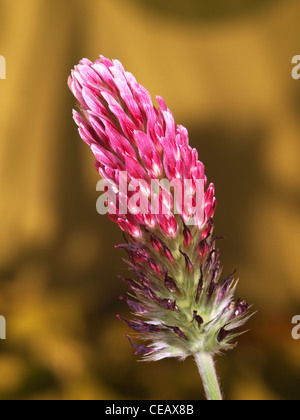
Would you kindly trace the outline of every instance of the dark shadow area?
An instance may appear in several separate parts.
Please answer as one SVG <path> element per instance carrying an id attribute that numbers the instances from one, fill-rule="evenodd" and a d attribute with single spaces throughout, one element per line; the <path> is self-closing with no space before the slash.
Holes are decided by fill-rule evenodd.
<path id="1" fill-rule="evenodd" d="M 221 260 L 229 262 L 233 254 L 240 263 L 245 259 L 247 246 L 245 235 L 242 228 L 247 222 L 248 209 L 251 203 L 258 199 L 264 187 L 264 181 L 259 162 L 260 149 L 264 136 L 264 129 L 259 121 L 254 121 L 246 128 L 235 127 L 218 120 L 204 126 L 192 127 L 189 131 L 191 145 L 197 148 L 200 160 L 205 163 L 208 183 L 213 182 L 216 190 L 217 203 L 217 210 L 214 218 L 215 222 L 215 236 L 225 236 L 226 241 L 219 241 L 218 245 L 221 249 Z"/>
<path id="2" fill-rule="evenodd" d="M 159 15 L 164 15 L 169 18 L 188 20 L 219 20 L 233 17 L 237 17 L 251 13 L 257 13 L 264 8 L 274 5 L 280 0 L 215 0 L 210 2 L 203 0 L 185 0 L 184 2 L 180 0 L 135 0 L 139 6 Z"/>
<path id="3" fill-rule="evenodd" d="M 299 400 L 300 396 L 300 376 L 298 371 L 293 368 L 293 367 L 280 351 L 281 350 L 274 350 L 266 360 L 262 370 L 262 374 L 271 389 L 279 395 L 285 400 Z"/>

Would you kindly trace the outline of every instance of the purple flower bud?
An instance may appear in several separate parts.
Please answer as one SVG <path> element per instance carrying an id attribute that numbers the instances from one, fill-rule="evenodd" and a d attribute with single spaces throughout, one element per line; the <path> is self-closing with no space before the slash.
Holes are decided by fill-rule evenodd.
<path id="1" fill-rule="evenodd" d="M 182 294 L 175 281 L 166 273 L 164 283 L 166 287 L 170 292 L 175 293 L 180 297 L 182 296 Z"/>
<path id="2" fill-rule="evenodd" d="M 193 318 L 191 322 L 192 324 L 195 320 L 197 322 L 199 327 L 204 323 L 204 322 L 203 318 L 199 315 L 198 315 L 196 310 L 194 310 L 193 313 Z"/>
<path id="3" fill-rule="evenodd" d="M 229 331 L 226 331 L 224 327 L 222 327 L 219 332 L 217 339 L 219 343 L 220 343 L 225 340 L 228 336 L 229 335 Z"/>
<path id="4" fill-rule="evenodd" d="M 234 313 L 234 316 L 237 317 L 242 315 L 247 311 L 248 307 L 248 303 L 246 301 L 242 301 L 239 299 L 238 299 Z"/>
<path id="5" fill-rule="evenodd" d="M 144 345 L 140 345 L 133 343 L 130 337 L 126 335 L 125 337 L 128 338 L 129 341 L 132 346 L 134 347 L 135 351 L 135 355 L 141 354 L 139 355 L 146 355 L 152 353 L 154 349 L 150 347 Z"/>

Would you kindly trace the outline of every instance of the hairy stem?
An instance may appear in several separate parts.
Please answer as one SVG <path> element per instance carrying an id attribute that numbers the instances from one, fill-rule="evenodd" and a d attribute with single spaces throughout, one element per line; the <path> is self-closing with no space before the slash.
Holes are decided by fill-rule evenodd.
<path id="1" fill-rule="evenodd" d="M 203 353 L 198 353 L 194 355 L 197 366 L 199 370 L 200 375 L 202 379 L 207 399 L 210 400 L 222 400 L 222 397 L 216 373 L 213 359 L 211 355 L 207 353 L 201 352 Z"/>

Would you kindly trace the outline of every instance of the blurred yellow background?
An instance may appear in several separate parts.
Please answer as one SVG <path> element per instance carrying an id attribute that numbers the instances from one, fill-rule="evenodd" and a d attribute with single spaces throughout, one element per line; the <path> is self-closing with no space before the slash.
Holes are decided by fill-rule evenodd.
<path id="1" fill-rule="evenodd" d="M 221 0 L 210 2 L 203 0 L 0 0 L 0 54 L 6 57 L 8 79 L 0 81 L 0 312 L 7 319 L 7 341 L 0 341 L 0 399 L 202 399 L 203 390 L 193 361 L 166 360 L 154 363 L 138 363 L 126 338 L 127 328 L 114 314 L 129 315 L 126 305 L 117 298 L 126 290 L 117 275 L 127 273 L 122 252 L 113 246 L 123 241 L 120 230 L 105 217 L 96 213 L 96 184 L 98 180 L 91 153 L 79 137 L 71 116 L 75 101 L 65 84 L 71 69 L 83 56 L 95 61 L 99 54 L 119 59 L 153 95 L 162 95 L 178 121 L 189 129 L 191 146 L 197 147 L 210 181 L 215 183 L 218 206 L 215 221 L 217 235 L 224 235 L 227 240 L 219 242 L 224 273 L 231 273 L 236 267 L 240 278 L 237 295 L 252 303 L 257 313 L 248 324 L 250 331 L 239 339 L 239 346 L 216 361 L 226 399 L 300 399 L 300 341 L 291 339 L 292 317 L 300 312 L 300 81 L 291 79 L 292 57 L 300 53 L 300 3 L 296 0 Z"/>

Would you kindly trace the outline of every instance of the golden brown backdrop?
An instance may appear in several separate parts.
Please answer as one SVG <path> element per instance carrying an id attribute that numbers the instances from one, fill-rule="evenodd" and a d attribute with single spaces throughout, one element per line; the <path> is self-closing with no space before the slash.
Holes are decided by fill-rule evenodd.
<path id="1" fill-rule="evenodd" d="M 0 341 L 0 399 L 193 399 L 204 398 L 200 380 L 192 360 L 181 363 L 171 360 L 148 364 L 138 363 L 124 335 L 128 332 L 125 325 L 115 318 L 115 313 L 128 314 L 125 305 L 117 299 L 125 287 L 116 275 L 126 273 L 121 251 L 113 247 L 123 239 L 120 230 L 105 217 L 97 215 L 95 205 L 97 176 L 89 150 L 80 140 L 71 117 L 71 110 L 75 102 L 65 83 L 71 68 L 84 56 L 94 60 L 100 54 L 119 59 L 151 93 L 163 96 L 178 121 L 189 129 L 191 144 L 198 149 L 210 181 L 215 182 L 218 204 L 215 220 L 217 234 L 226 236 L 226 240 L 219 243 L 225 273 L 237 268 L 240 280 L 237 294 L 254 304 L 257 313 L 249 323 L 250 331 L 240 339 L 238 347 L 216 361 L 226 399 L 300 399 L 300 341 L 291 339 L 292 317 L 300 312 L 300 82 L 291 78 L 291 57 L 300 53 L 299 36 L 300 4 L 298 0 L 220 0 L 212 2 L 201 0 L 0 0 L 0 54 L 6 57 L 8 78 L 0 82 L 0 312 L 7 319 L 7 341 Z"/>

